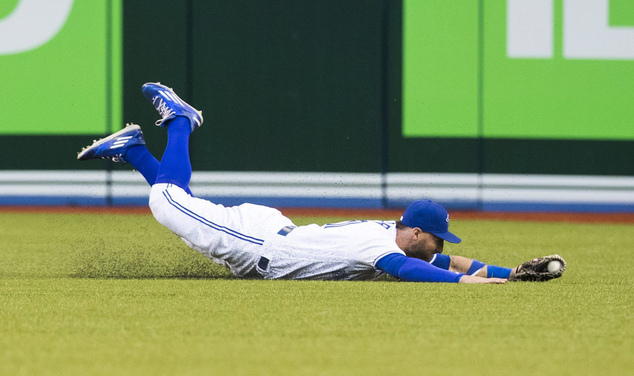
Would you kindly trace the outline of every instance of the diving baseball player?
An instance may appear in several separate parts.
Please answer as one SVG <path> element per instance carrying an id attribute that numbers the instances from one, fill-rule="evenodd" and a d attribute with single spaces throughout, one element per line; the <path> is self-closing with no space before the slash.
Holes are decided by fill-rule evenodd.
<path id="1" fill-rule="evenodd" d="M 277 279 L 364 280 L 375 278 L 384 273 L 405 281 L 425 282 L 488 283 L 500 284 L 508 281 L 543 281 L 560 277 L 567 265 L 559 255 L 546 256 L 524 263 L 513 269 L 485 264 L 476 260 L 443 254 L 444 241 L 459 243 L 461 239 L 449 231 L 449 216 L 442 206 L 427 200 L 415 201 L 406 208 L 400 221 L 358 220 L 320 225 L 297 226 L 276 209 L 250 204 L 226 207 L 193 196 L 189 186 L 192 171 L 189 156 L 189 138 L 191 133 L 203 123 L 203 114 L 179 98 L 173 90 L 159 83 L 146 83 L 141 90 L 162 116 L 155 124 L 167 128 L 168 141 L 161 163 L 146 148 L 141 129 L 137 124 L 129 124 L 123 129 L 84 148 L 78 155 L 79 160 L 102 158 L 130 164 L 141 173 L 151 186 L 149 205 L 155 218 L 179 237 L 190 247 L 229 269 L 238 277 Z"/>

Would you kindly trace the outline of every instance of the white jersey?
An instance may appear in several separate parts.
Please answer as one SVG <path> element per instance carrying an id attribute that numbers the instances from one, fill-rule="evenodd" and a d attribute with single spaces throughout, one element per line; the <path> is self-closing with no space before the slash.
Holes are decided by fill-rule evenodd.
<path id="1" fill-rule="evenodd" d="M 265 278 L 348 280 L 365 280 L 377 277 L 381 273 L 375 269 L 376 260 L 390 253 L 403 253 L 395 243 L 396 229 L 394 221 L 348 221 L 321 226 L 314 224 L 295 228 L 285 236 L 276 236 L 264 245 L 266 249 L 262 256 L 271 261 L 263 274 Z"/>
<path id="2" fill-rule="evenodd" d="M 186 244 L 214 261 L 231 269 L 234 274 L 240 277 L 259 277 L 269 279 L 304 279 L 349 280 L 372 279 L 381 273 L 375 269 L 376 260 L 390 253 L 403 253 L 396 244 L 396 229 L 394 221 L 352 221 L 328 224 L 321 226 L 315 224 L 297 227 L 277 210 L 262 206 L 248 204 L 232 207 L 226 207 L 190 196 L 179 187 L 169 184 L 154 184 L 150 196 L 150 208 L 158 221 L 184 240 Z"/>

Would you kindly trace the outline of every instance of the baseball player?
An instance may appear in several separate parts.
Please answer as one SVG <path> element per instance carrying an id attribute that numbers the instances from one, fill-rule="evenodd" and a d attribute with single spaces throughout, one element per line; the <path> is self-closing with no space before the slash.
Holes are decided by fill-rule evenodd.
<path id="1" fill-rule="evenodd" d="M 155 124 L 167 128 L 168 141 L 161 163 L 146 148 L 141 129 L 137 124 L 128 124 L 125 128 L 86 147 L 78 155 L 79 160 L 102 158 L 130 164 L 141 173 L 151 186 L 149 205 L 155 218 L 179 237 L 190 247 L 231 270 L 238 277 L 277 279 L 359 280 L 373 279 L 384 273 L 405 281 L 424 282 L 487 283 L 501 284 L 507 281 L 543 281 L 560 277 L 567 265 L 559 255 L 547 256 L 524 263 L 514 269 L 485 264 L 476 260 L 443 254 L 444 241 L 459 243 L 461 239 L 449 231 L 449 216 L 446 210 L 438 204 L 427 200 L 415 201 L 406 208 L 400 221 L 359 220 L 317 225 L 297 226 L 276 209 L 247 203 L 232 207 L 226 207 L 193 196 L 189 186 L 192 171 L 189 156 L 189 138 L 191 133 L 203 123 L 203 114 L 179 98 L 173 90 L 159 83 L 146 83 L 141 90 L 162 117 Z"/>

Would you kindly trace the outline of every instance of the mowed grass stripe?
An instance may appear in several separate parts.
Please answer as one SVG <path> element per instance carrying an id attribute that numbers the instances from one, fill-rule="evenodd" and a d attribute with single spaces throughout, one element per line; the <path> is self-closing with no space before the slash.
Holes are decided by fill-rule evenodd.
<path id="1" fill-rule="evenodd" d="M 559 252 L 570 264 L 562 279 L 547 283 L 518 283 L 499 286 L 476 286 L 402 283 L 390 281 L 366 282 L 266 281 L 233 279 L 227 272 L 191 250 L 153 220 L 151 216 L 0 214 L 0 374 L 128 375 L 187 374 L 275 375 L 468 374 L 518 373 L 557 374 L 629 374 L 634 364 L 632 301 L 634 282 L 631 274 L 634 226 L 482 221 L 454 221 L 451 228 L 465 240 L 463 244 L 451 246 L 447 251 L 509 266 L 535 256 Z M 349 218 L 296 218 L 296 223 L 327 223 Z"/>

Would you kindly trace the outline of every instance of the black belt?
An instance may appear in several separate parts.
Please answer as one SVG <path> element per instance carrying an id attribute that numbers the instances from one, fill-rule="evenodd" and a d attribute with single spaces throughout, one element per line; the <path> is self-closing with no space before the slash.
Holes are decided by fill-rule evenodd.
<path id="1" fill-rule="evenodd" d="M 267 271 L 270 261 L 269 259 L 263 256 L 261 256 L 258 261 L 256 270 L 259 275 L 264 276 L 264 274 L 263 273 Z M 286 226 L 279 230 L 277 234 L 282 236 L 286 236 L 296 228 L 296 226 L 290 225 Z"/>
<path id="2" fill-rule="evenodd" d="M 260 275 L 267 270 L 270 261 L 267 257 L 261 256 L 258 261 L 257 266 L 257 271 Z M 292 225 L 288 225 L 290 226 L 286 226 L 279 230 L 277 234 L 282 236 L 286 236 L 296 228 L 296 226 Z"/>
<path id="3" fill-rule="evenodd" d="M 261 256 L 258 262 L 258 268 L 262 270 L 262 271 L 266 271 L 268 267 L 270 260 L 267 258 L 263 256 Z"/>

